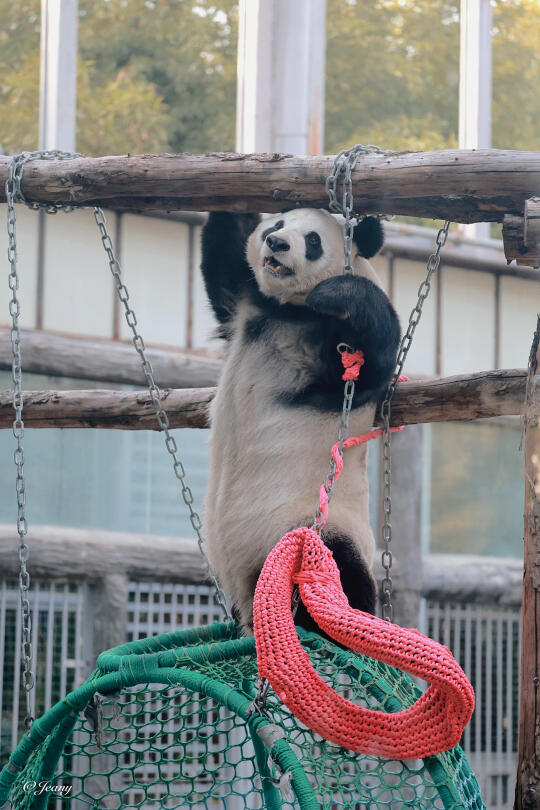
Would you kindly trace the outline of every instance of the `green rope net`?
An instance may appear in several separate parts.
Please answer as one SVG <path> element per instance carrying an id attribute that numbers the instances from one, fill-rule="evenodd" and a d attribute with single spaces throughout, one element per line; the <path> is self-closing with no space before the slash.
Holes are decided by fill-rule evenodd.
<path id="1" fill-rule="evenodd" d="M 399 762 L 348 752 L 325 741 L 297 721 L 270 690 L 267 703 L 268 716 L 249 712 L 257 687 L 257 665 L 253 638 L 241 637 L 235 624 L 216 624 L 203 628 L 166 634 L 126 644 L 100 655 L 96 672 L 86 682 L 33 723 L 0 775 L 0 806 L 9 799 L 16 810 L 140 808 L 167 808 L 190 807 L 217 810 L 300 808 L 304 810 L 370 809 L 483 810 L 478 784 L 460 747 L 424 760 Z M 301 641 L 317 671 L 340 693 L 359 704 L 391 713 L 409 706 L 417 699 L 418 689 L 407 675 L 377 661 L 340 648 L 316 635 L 299 630 Z M 32 783 L 49 785 L 49 790 L 32 789 Z"/>

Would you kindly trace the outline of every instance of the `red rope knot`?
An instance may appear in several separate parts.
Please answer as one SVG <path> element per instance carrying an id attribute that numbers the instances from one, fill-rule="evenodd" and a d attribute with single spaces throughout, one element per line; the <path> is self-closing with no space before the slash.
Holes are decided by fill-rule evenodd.
<path id="1" fill-rule="evenodd" d="M 343 381 L 357 380 L 360 372 L 360 370 L 365 361 L 364 353 L 360 350 L 349 352 L 344 349 L 341 353 L 341 358 L 343 366 L 345 370 L 342 376 Z"/>
<path id="2" fill-rule="evenodd" d="M 319 584 L 327 588 L 332 587 L 336 585 L 336 577 L 334 574 L 319 570 L 302 570 L 293 575 L 292 580 L 294 584 L 306 584 L 310 585 Z"/>

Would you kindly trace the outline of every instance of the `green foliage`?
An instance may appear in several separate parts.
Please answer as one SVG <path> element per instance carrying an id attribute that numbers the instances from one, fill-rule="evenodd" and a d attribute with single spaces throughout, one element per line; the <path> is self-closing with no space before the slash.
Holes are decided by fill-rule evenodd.
<path id="1" fill-rule="evenodd" d="M 236 4 L 231 0 L 213 3 L 204 0 L 80 0 L 79 48 L 83 58 L 93 65 L 93 75 L 88 86 L 99 95 L 100 88 L 108 88 L 108 102 L 124 104 L 124 111 L 118 110 L 117 123 L 124 118 L 127 126 L 121 151 L 161 150 L 202 152 L 214 149 L 232 149 L 234 145 L 236 74 L 236 45 L 237 33 Z M 117 143 L 122 140 L 122 133 L 114 132 L 107 125 L 102 132 Z M 133 112 L 137 111 L 138 124 L 130 121 L 130 101 Z M 157 146 L 146 146 L 151 137 L 149 130 L 153 130 Z M 141 131 L 147 136 L 142 144 L 133 137 Z M 84 123 L 92 130 L 92 118 L 88 116 Z M 130 100 L 129 89 L 131 83 L 136 97 Z M 81 120 L 79 127 L 80 137 L 85 137 Z M 150 108 L 144 106 L 145 98 Z"/>
<path id="2" fill-rule="evenodd" d="M 493 9 L 493 67 L 492 142 L 495 148 L 539 150 L 540 119 L 540 3 L 536 0 L 498 0 Z"/>
<path id="3" fill-rule="evenodd" d="M 34 149 L 37 145 L 38 131 L 39 79 L 39 13 L 40 5 L 39 0 L 31 0 L 27 2 L 17 2 L 13 0 L 0 0 L 0 18 L 2 22 L 0 29 L 0 147 L 6 151 L 19 151 L 23 149 Z"/>
<path id="4" fill-rule="evenodd" d="M 459 3 L 440 0 L 377 0 L 367 3 L 357 0 L 329 0 L 327 34 L 326 151 L 332 153 L 357 142 L 372 143 L 391 149 L 434 149 L 457 145 L 459 57 Z"/>
<path id="5" fill-rule="evenodd" d="M 88 154 L 136 152 L 227 150 L 234 148 L 237 18 L 237 1 L 228 0 L 79 0 L 78 132 L 77 149 Z M 459 0 L 328 0 L 326 115 L 326 152 L 332 152 L 356 142 L 375 143 L 391 149 L 438 149 L 458 145 Z M 540 113 L 537 95 L 540 76 L 540 5 L 537 0 L 493 0 L 493 145 L 501 148 L 537 149 Z M 0 0 L 0 145 L 9 152 L 37 146 L 38 128 L 40 0 Z"/>
<path id="6" fill-rule="evenodd" d="M 77 135 L 77 149 L 90 155 L 130 152 L 193 151 L 234 148 L 236 73 L 237 8 L 233 0 L 212 3 L 203 0 L 80 0 Z M 37 148 L 38 139 L 39 75 L 39 30 L 40 0 L 35 0 L 22 4 L 14 0 L 0 0 L 0 13 L 3 23 L 0 41 L 0 143 L 6 152 Z"/>

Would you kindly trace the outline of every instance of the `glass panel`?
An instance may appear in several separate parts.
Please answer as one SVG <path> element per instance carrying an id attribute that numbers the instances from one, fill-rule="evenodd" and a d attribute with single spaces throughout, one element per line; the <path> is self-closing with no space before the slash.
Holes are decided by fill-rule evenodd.
<path id="1" fill-rule="evenodd" d="M 90 155 L 155 152 L 201 152 L 234 148 L 236 81 L 237 24 L 236 3 L 230 0 L 209 4 L 204 0 L 148 0 L 136 3 L 125 0 L 79 0 L 78 132 L 76 149 Z"/>
<path id="2" fill-rule="evenodd" d="M 523 458 L 520 446 L 521 434 L 519 427 L 508 426 L 499 422 L 435 424 L 431 426 L 432 463 L 431 467 L 430 550 L 434 552 L 482 554 L 505 557 L 520 557 L 522 553 L 523 521 Z"/>
<path id="3" fill-rule="evenodd" d="M 358 0 L 329 0 L 327 22 L 326 153 L 333 153 L 356 142 L 377 144 L 384 148 L 399 149 L 438 149 L 457 146 L 458 120 L 459 46 L 459 4 L 436 0 L 380 0 L 369 3 Z"/>

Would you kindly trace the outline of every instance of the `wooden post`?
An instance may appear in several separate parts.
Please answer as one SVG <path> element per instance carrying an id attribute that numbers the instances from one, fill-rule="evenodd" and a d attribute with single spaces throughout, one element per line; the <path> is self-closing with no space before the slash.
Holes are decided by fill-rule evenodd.
<path id="1" fill-rule="evenodd" d="M 525 427 L 525 493 L 524 516 L 524 562 L 522 612 L 522 644 L 520 712 L 517 782 L 516 789 L 515 810 L 537 810 L 540 806 L 540 589 L 540 382 L 537 373 L 540 362 L 540 320 L 539 316 L 531 353 L 524 417 Z"/>
<path id="2" fill-rule="evenodd" d="M 409 425 L 406 430 L 392 437 L 392 460 L 393 464 L 392 483 L 392 521 L 395 527 L 394 532 L 395 546 L 393 550 L 398 565 L 399 575 L 395 590 L 394 605 L 394 621 L 406 627 L 418 627 L 419 623 L 423 581 L 423 563 L 421 529 L 422 485 L 423 481 L 422 470 L 423 425 Z"/>
<path id="3" fill-rule="evenodd" d="M 510 214 L 506 214 L 503 219 L 503 239 L 505 256 L 509 264 L 515 259 L 517 265 L 536 268 L 540 267 L 540 197 L 534 196 L 525 201 L 523 217 Z"/>

